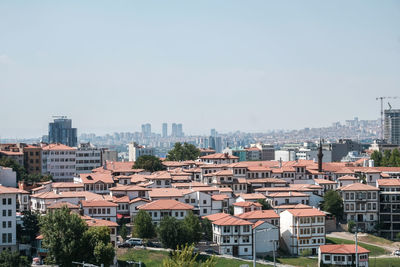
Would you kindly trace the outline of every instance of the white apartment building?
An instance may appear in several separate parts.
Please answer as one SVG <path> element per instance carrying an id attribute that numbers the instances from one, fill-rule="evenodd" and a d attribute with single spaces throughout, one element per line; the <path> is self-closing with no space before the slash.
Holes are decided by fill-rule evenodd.
<path id="1" fill-rule="evenodd" d="M 280 230 L 282 239 L 285 243 L 291 255 L 301 255 L 304 250 L 308 250 L 312 255 L 317 255 L 319 246 L 325 244 L 325 213 L 315 208 L 309 209 L 290 209 L 280 213 Z"/>
<path id="2" fill-rule="evenodd" d="M 359 183 L 355 183 L 339 188 L 343 200 L 344 210 L 344 215 L 347 221 L 352 221 L 356 222 L 359 228 L 363 231 L 367 231 L 372 230 L 378 221 L 378 197 L 379 188 L 369 185 Z"/>
<path id="3" fill-rule="evenodd" d="M 96 148 L 95 146 L 89 143 L 81 143 L 80 145 L 79 143 L 76 153 L 76 172 L 77 174 L 86 173 L 90 173 L 92 169 L 98 168 L 102 165 L 101 162 L 102 155 L 101 154 L 101 149 Z"/>
<path id="4" fill-rule="evenodd" d="M 55 181 L 72 181 L 76 173 L 76 149 L 62 144 L 51 144 L 43 147 L 41 152 L 42 164 L 42 174 L 50 174 Z"/>
<path id="5" fill-rule="evenodd" d="M 128 145 L 129 161 L 133 162 L 137 160 L 140 156 L 147 155 L 155 156 L 155 149 L 151 147 L 147 147 L 139 145 L 136 143 L 129 143 Z"/>
<path id="6" fill-rule="evenodd" d="M 253 240 L 252 235 L 252 227 L 253 223 L 237 218 L 233 216 L 227 216 L 217 220 L 212 221 L 213 231 L 213 241 L 217 244 L 220 254 L 224 254 L 231 255 L 237 257 L 246 257 L 248 258 L 252 256 L 252 244 Z"/>
<path id="7" fill-rule="evenodd" d="M 96 219 L 108 220 L 109 221 L 116 222 L 118 204 L 109 201 L 103 200 L 93 200 L 89 201 L 83 200 L 81 202 L 84 213 L 84 215 L 86 215 Z"/>
<path id="8" fill-rule="evenodd" d="M 0 252 L 6 249 L 10 249 L 14 252 L 17 248 L 16 229 L 16 201 L 19 190 L 15 188 L 2 186 L 0 184 Z"/>
<path id="9" fill-rule="evenodd" d="M 194 207 L 191 205 L 180 202 L 175 200 L 169 199 L 164 199 L 160 200 L 156 200 L 138 207 L 139 210 L 143 210 L 149 213 L 151 217 L 154 224 L 159 224 L 163 217 L 168 216 L 174 217 L 179 220 L 183 220 L 185 218 L 189 211 L 192 211 Z"/>

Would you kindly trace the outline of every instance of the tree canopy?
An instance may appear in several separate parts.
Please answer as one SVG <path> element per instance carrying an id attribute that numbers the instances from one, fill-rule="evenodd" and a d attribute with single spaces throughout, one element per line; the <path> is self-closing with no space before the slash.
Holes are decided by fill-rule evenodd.
<path id="1" fill-rule="evenodd" d="M 167 160 L 170 161 L 177 161 L 194 160 L 198 158 L 200 154 L 200 150 L 193 145 L 194 144 L 189 144 L 185 142 L 183 145 L 181 143 L 177 142 L 176 144 L 175 142 L 174 148 L 168 152 L 167 156 Z"/>
<path id="2" fill-rule="evenodd" d="M 162 162 L 158 157 L 150 155 L 145 155 L 138 157 L 138 158 L 135 162 L 135 163 L 133 167 L 135 169 L 143 169 L 147 171 L 152 172 L 163 170 L 166 168 L 164 167 L 166 166 L 162 165 Z"/>
<path id="3" fill-rule="evenodd" d="M 208 241 L 212 241 L 213 236 L 212 225 L 211 221 L 209 219 L 205 218 L 201 220 L 201 222 L 202 230 L 204 235 L 204 239 Z"/>
<path id="4" fill-rule="evenodd" d="M 38 234 L 40 229 L 39 224 L 39 218 L 38 214 L 29 210 L 30 211 L 23 211 L 22 214 L 23 215 L 22 220 L 23 222 L 22 235 L 27 237 L 29 241 L 30 242 L 31 242 L 35 241 L 36 237 Z"/>
<path id="5" fill-rule="evenodd" d="M 213 256 L 209 258 L 204 262 L 198 261 L 198 253 L 194 253 L 194 245 L 187 245 L 179 247 L 174 251 L 173 250 L 171 257 L 164 260 L 163 263 L 163 267 L 212 267 L 216 266 L 216 258 Z"/>
<path id="6" fill-rule="evenodd" d="M 190 211 L 183 221 L 183 226 L 186 233 L 185 235 L 187 238 L 186 243 L 190 244 L 194 243 L 198 243 L 201 239 L 203 234 L 202 229 L 199 218 L 198 217 L 194 215 L 192 211 Z"/>
<path id="7" fill-rule="evenodd" d="M 186 241 L 187 239 L 186 234 L 183 228 L 183 224 L 180 220 L 179 222 L 175 217 L 168 216 L 164 216 L 159 225 L 158 230 L 158 235 L 164 247 L 174 249 L 176 249 L 178 245 L 183 245 Z"/>
<path id="8" fill-rule="evenodd" d="M 26 256 L 22 256 L 17 252 L 12 252 L 8 250 L 4 250 L 0 252 L 0 267 L 26 267 L 31 266 Z"/>
<path id="9" fill-rule="evenodd" d="M 262 210 L 266 210 L 271 209 L 271 206 L 268 202 L 267 203 L 265 199 L 259 199 L 256 201 L 262 205 Z"/>
<path id="10" fill-rule="evenodd" d="M 396 148 L 397 149 L 393 149 L 393 151 L 389 150 L 385 150 L 383 154 L 381 153 L 383 152 L 374 151 L 371 155 L 371 159 L 375 160 L 374 161 L 375 166 L 380 167 L 378 166 L 387 167 L 400 167 L 400 153 L 398 149 Z"/>
<path id="11" fill-rule="evenodd" d="M 337 219 L 341 219 L 343 214 L 343 201 L 340 195 L 337 191 L 330 190 L 325 193 L 324 198 L 322 204 L 322 210 L 332 213 Z"/>
<path id="12" fill-rule="evenodd" d="M 143 210 L 140 210 L 134 218 L 134 232 L 135 236 L 142 238 L 151 238 L 155 236 L 155 228 L 152 222 L 152 218 L 151 217 L 147 212 Z"/>
<path id="13" fill-rule="evenodd" d="M 52 176 L 51 175 L 33 174 L 28 174 L 25 168 L 17 163 L 14 159 L 3 157 L 1 158 L 0 159 L 0 166 L 8 167 L 14 169 L 12 170 L 16 172 L 17 180 L 18 181 L 25 181 L 29 183 L 38 182 L 42 182 L 52 180 Z"/>
<path id="14" fill-rule="evenodd" d="M 115 253 L 114 248 L 110 242 L 110 233 L 108 227 L 96 227 L 88 228 L 86 222 L 80 218 L 76 213 L 71 213 L 67 206 L 50 212 L 44 216 L 41 216 L 39 220 L 40 230 L 43 236 L 43 247 L 48 248 L 48 262 L 57 264 L 62 267 L 66 267 L 73 266 L 71 261 L 83 261 L 99 265 L 103 263 L 107 266 L 112 263 Z"/>

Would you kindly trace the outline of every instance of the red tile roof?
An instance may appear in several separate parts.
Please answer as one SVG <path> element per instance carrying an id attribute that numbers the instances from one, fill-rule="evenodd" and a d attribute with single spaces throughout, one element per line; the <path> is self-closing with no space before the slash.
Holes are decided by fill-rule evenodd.
<path id="1" fill-rule="evenodd" d="M 204 216 L 201 218 L 206 218 L 210 220 L 210 221 L 214 221 L 231 216 L 230 214 L 224 213 L 214 213 L 216 214 L 206 215 L 208 216 Z"/>
<path id="2" fill-rule="evenodd" d="M 168 199 L 164 199 L 162 200 L 158 200 L 139 206 L 138 209 L 149 210 L 191 210 L 195 208 L 191 205 L 174 200 Z"/>
<path id="3" fill-rule="evenodd" d="M 257 202 L 253 202 L 244 201 L 240 202 L 236 202 L 232 204 L 235 206 L 242 207 L 248 207 L 252 206 L 261 207 L 263 206 L 259 203 Z"/>
<path id="4" fill-rule="evenodd" d="M 86 224 L 90 227 L 98 227 L 102 226 L 111 227 L 116 227 L 119 225 L 115 222 L 106 220 L 90 218 L 91 219 L 85 219 Z"/>
<path id="5" fill-rule="evenodd" d="M 82 183 L 87 184 L 93 184 L 99 182 L 101 182 L 109 184 L 114 183 L 114 181 L 112 177 L 111 172 L 93 172 L 95 173 L 90 173 L 80 174 L 80 177 L 82 181 Z"/>
<path id="6" fill-rule="evenodd" d="M 8 187 L 0 185 L 0 194 L 14 194 L 23 193 L 21 192 L 25 190 L 16 189 L 18 188 Z"/>
<path id="7" fill-rule="evenodd" d="M 273 210 L 255 210 L 257 211 L 252 211 L 243 213 L 236 216 L 242 219 L 248 220 L 259 219 L 277 219 L 281 217 Z"/>
<path id="8" fill-rule="evenodd" d="M 321 253 L 328 254 L 355 254 L 355 245 L 353 244 L 330 244 L 326 245 L 321 245 L 320 248 Z M 369 253 L 370 251 L 360 246 L 357 246 L 357 252 L 360 253 Z"/>
<path id="9" fill-rule="evenodd" d="M 58 202 L 54 203 L 49 206 L 48 205 L 48 209 L 60 209 L 65 206 L 66 207 L 70 209 L 79 209 L 79 206 L 68 202 Z"/>
<path id="10" fill-rule="evenodd" d="M 83 207 L 116 207 L 119 205 L 117 204 L 109 201 L 103 200 L 94 200 L 88 201 L 84 200 L 81 202 Z"/>
<path id="11" fill-rule="evenodd" d="M 200 157 L 200 159 L 239 159 L 239 157 L 223 153 L 214 153 L 216 154 L 212 154 Z"/>
<path id="12" fill-rule="evenodd" d="M 378 186 L 400 186 L 400 179 L 379 179 L 377 180 Z"/>
<path id="13" fill-rule="evenodd" d="M 247 221 L 230 215 L 229 216 L 222 218 L 218 220 L 213 221 L 212 224 L 224 226 L 230 225 L 228 226 L 234 225 L 232 226 L 243 225 L 253 225 L 253 223 Z"/>
<path id="14" fill-rule="evenodd" d="M 325 216 L 325 213 L 315 208 L 310 208 L 312 209 L 291 209 L 285 210 L 297 217 L 301 217 L 318 216 Z"/>
<path id="15" fill-rule="evenodd" d="M 228 198 L 230 197 L 224 194 L 215 194 L 217 195 L 213 195 L 211 196 L 212 200 L 218 201 L 222 201 L 226 199 L 230 199 Z"/>
<path id="16" fill-rule="evenodd" d="M 353 176 L 347 175 L 346 175 L 344 176 L 343 176 L 337 179 L 340 181 L 347 180 L 357 180 L 359 179 Z"/>
<path id="17" fill-rule="evenodd" d="M 81 183 L 67 182 L 53 182 L 52 184 L 52 188 L 82 188 L 85 186 Z"/>
<path id="18" fill-rule="evenodd" d="M 339 190 L 344 191 L 379 191 L 379 188 L 370 185 L 359 183 L 352 183 L 354 184 L 347 185 L 340 188 L 339 189 Z"/>
<path id="19" fill-rule="evenodd" d="M 76 150 L 76 148 L 70 147 L 63 144 L 50 144 L 42 148 L 42 150 L 52 151 L 55 150 L 55 151 L 60 150 Z"/>
<path id="20" fill-rule="evenodd" d="M 289 191 L 291 192 L 283 192 L 269 193 L 267 196 L 267 197 L 272 198 L 289 197 L 309 197 L 309 195 L 304 193 L 297 192 L 293 192 Z"/>
<path id="21" fill-rule="evenodd" d="M 240 197 L 245 200 L 253 200 L 264 199 L 266 198 L 265 195 L 264 195 L 260 193 L 253 193 L 249 194 L 239 194 Z"/>
<path id="22" fill-rule="evenodd" d="M 314 179 L 315 182 L 319 184 L 337 184 L 337 182 L 324 179 Z"/>

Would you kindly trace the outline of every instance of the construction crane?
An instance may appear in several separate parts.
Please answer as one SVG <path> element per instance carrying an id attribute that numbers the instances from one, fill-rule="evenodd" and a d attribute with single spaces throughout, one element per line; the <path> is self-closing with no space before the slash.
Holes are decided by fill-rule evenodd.
<path id="1" fill-rule="evenodd" d="M 400 98 L 400 97 L 396 96 L 390 97 L 384 97 L 380 96 L 382 97 L 377 97 L 376 100 L 380 100 L 381 108 L 381 140 L 385 139 L 384 138 L 383 134 L 384 136 L 383 121 L 384 121 L 383 116 L 384 116 L 383 101 L 385 99 L 395 99 Z"/>

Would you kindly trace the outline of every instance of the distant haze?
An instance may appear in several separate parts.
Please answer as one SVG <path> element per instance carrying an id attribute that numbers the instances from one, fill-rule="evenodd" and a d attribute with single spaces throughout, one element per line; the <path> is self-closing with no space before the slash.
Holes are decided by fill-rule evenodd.
<path id="1" fill-rule="evenodd" d="M 212 127 L 221 132 L 236 131 L 261 132 L 273 129 L 292 129 L 327 126 L 336 121 L 343 121 L 357 116 L 361 119 L 375 119 L 379 117 L 379 102 L 374 99 L 378 96 L 400 96 L 400 1 L 394 1 L 221 1 L 5 1 L 0 1 L 0 138 L 16 138 L 40 136 L 47 133 L 47 127 L 52 115 L 66 115 L 73 120 L 73 126 L 78 128 L 78 134 L 92 132 L 100 134 L 124 131 L 139 131 L 142 123 L 151 122 L 153 132 L 161 132 L 161 123 L 182 123 L 185 134 L 206 134 Z M 400 100 L 388 100 L 394 108 L 400 108 Z"/>

